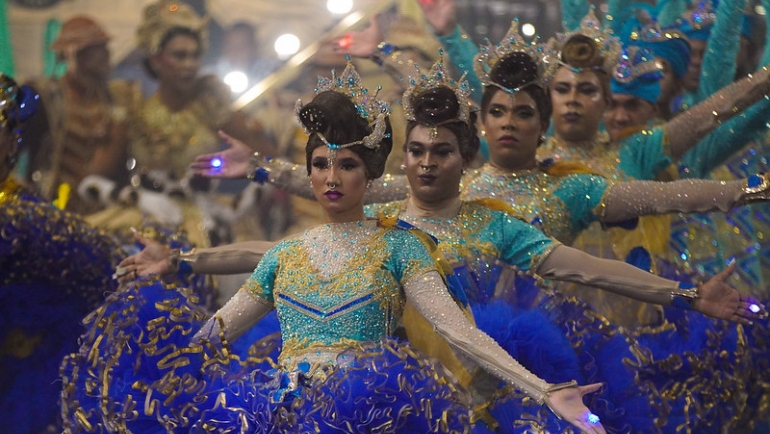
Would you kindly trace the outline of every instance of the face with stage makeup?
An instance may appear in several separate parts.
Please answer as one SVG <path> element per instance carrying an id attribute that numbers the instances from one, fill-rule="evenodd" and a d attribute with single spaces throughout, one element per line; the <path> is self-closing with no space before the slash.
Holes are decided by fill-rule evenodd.
<path id="1" fill-rule="evenodd" d="M 486 95 L 482 102 L 482 122 L 490 153 L 490 162 L 496 166 L 508 170 L 530 169 L 536 166 L 536 153 L 548 126 L 548 119 L 541 118 L 541 110 L 538 106 L 538 102 L 531 93 L 524 90 L 510 94 L 492 86 L 488 91 L 492 93 L 491 98 Z"/>
<path id="2" fill-rule="evenodd" d="M 577 70 L 570 67 L 563 66 L 559 70 L 550 85 L 551 96 L 553 107 L 552 117 L 554 125 L 554 133 L 560 139 L 572 141 L 581 141 L 590 140 L 595 136 L 599 129 L 600 122 L 609 102 L 609 80 L 603 72 L 589 69 Z"/>
<path id="3" fill-rule="evenodd" d="M 354 152 L 349 149 L 343 149 L 331 151 L 327 146 L 319 146 L 312 152 L 310 178 L 315 197 L 323 209 L 328 221 L 335 222 L 357 221 L 363 219 L 363 199 L 369 179 L 364 161 Z M 331 158 L 332 151 L 335 155 Z"/>
<path id="4" fill-rule="evenodd" d="M 325 91 L 320 93 L 309 103 L 301 108 L 299 115 L 300 120 L 310 133 L 305 150 L 306 156 L 307 171 L 316 198 L 321 205 L 329 221 L 334 222 L 363 220 L 363 196 L 369 181 L 382 176 L 386 160 L 392 147 L 392 129 L 387 119 L 384 120 L 384 134 L 379 142 L 369 148 L 361 142 L 373 133 L 373 129 L 367 120 L 361 117 L 357 107 L 346 95 L 335 91 Z"/>
<path id="5" fill-rule="evenodd" d="M 451 129 L 444 126 L 434 127 L 418 124 L 411 128 L 408 134 L 405 146 L 404 164 L 411 192 L 422 203 L 436 203 L 459 196 L 459 187 L 463 172 L 469 161 L 464 158 L 461 152 L 458 137 Z"/>

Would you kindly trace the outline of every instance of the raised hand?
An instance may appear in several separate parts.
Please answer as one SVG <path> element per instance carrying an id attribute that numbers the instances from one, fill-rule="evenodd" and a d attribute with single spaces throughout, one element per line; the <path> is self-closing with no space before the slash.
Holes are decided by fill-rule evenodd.
<path id="1" fill-rule="evenodd" d="M 121 261 L 116 270 L 114 277 L 118 278 L 120 283 L 127 283 L 139 277 L 154 275 L 166 275 L 174 273 L 176 271 L 171 263 L 170 248 L 153 240 L 144 237 L 137 233 L 133 234 L 137 241 L 144 246 L 143 250 L 137 254 L 128 257 Z"/>
<path id="2" fill-rule="evenodd" d="M 190 167 L 196 175 L 214 178 L 243 178 L 247 176 L 249 161 L 254 151 L 244 143 L 230 136 L 222 131 L 218 131 L 218 135 L 222 141 L 226 143 L 229 147 L 223 151 L 215 153 L 200 155 L 190 165 Z"/>
<path id="3" fill-rule="evenodd" d="M 710 279 L 700 287 L 698 298 L 695 300 L 694 309 L 708 316 L 744 324 L 751 324 L 753 320 L 765 318 L 768 314 L 764 306 L 751 298 L 740 293 L 725 282 L 735 272 L 735 261 L 724 270 Z"/>
<path id="4" fill-rule="evenodd" d="M 453 33 L 457 22 L 457 8 L 454 0 L 419 0 L 418 2 L 428 23 L 432 26 L 436 34 L 440 36 L 447 36 Z"/>
<path id="5" fill-rule="evenodd" d="M 583 396 L 589 393 L 593 393 L 601 388 L 602 383 L 595 383 L 589 385 L 565 388 L 550 393 L 546 399 L 546 403 L 551 410 L 558 416 L 570 423 L 584 432 L 592 434 L 607 434 L 599 420 L 598 416 L 594 415 L 583 403 Z"/>
<path id="6" fill-rule="evenodd" d="M 379 43 L 383 41 L 383 36 L 376 14 L 370 18 L 370 24 L 364 31 L 351 32 L 334 39 L 332 43 L 334 51 L 339 54 L 346 54 L 355 57 L 367 58 L 372 56 L 376 51 Z"/>

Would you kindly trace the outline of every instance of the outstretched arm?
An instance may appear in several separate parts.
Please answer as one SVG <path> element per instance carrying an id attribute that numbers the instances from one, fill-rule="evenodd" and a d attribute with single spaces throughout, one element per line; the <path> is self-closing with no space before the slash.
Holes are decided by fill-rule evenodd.
<path id="1" fill-rule="evenodd" d="M 722 89 L 701 103 L 684 112 L 662 126 L 670 146 L 669 150 L 672 158 L 677 161 L 683 156 L 707 135 L 721 124 L 727 121 L 762 99 L 770 92 L 770 68 L 762 67 L 753 75 L 740 80 Z"/>
<path id="2" fill-rule="evenodd" d="M 596 210 L 601 221 L 607 223 L 616 223 L 646 215 L 657 215 L 677 212 L 696 213 L 715 211 L 725 212 L 736 206 L 759 200 L 766 200 L 767 194 L 766 189 L 770 188 L 770 180 L 765 174 L 752 176 L 749 180 L 728 181 L 686 180 L 671 182 L 637 181 L 618 183 L 610 186 L 605 193 L 602 202 Z"/>
<path id="3" fill-rule="evenodd" d="M 231 342 L 238 338 L 266 315 L 274 308 L 273 304 L 265 299 L 250 294 L 245 285 L 221 308 L 206 322 L 193 338 L 193 342 L 203 339 L 213 343 L 221 342 L 222 337 Z"/>
<path id="4" fill-rule="evenodd" d="M 278 260 L 274 250 L 270 250 L 264 255 L 263 259 L 246 282 L 234 296 L 220 309 L 214 315 L 201 329 L 194 337 L 193 342 L 197 339 L 204 339 L 214 342 L 219 342 L 222 337 L 230 341 L 235 340 L 260 320 L 274 308 L 273 295 L 273 288 L 275 277 L 275 271 L 278 266 Z"/>
<path id="5" fill-rule="evenodd" d="M 116 273 L 116 277 L 120 277 L 121 281 L 129 281 L 137 277 L 156 275 L 166 276 L 180 271 L 184 273 L 209 274 L 224 275 L 246 273 L 253 271 L 262 257 L 276 243 L 265 241 L 253 241 L 237 243 L 209 248 L 196 248 L 189 251 L 181 251 L 177 249 L 172 249 L 158 242 L 135 234 L 136 240 L 144 246 L 142 251 L 126 258 L 119 264 Z"/>
<path id="6" fill-rule="evenodd" d="M 682 289 L 677 282 L 662 278 L 621 261 L 597 258 L 579 250 L 564 246 L 557 246 L 538 266 L 534 271 L 544 278 L 579 283 L 602 289 L 645 302 L 663 305 L 670 305 L 698 311 L 708 316 L 745 324 L 750 324 L 752 320 L 764 317 L 768 314 L 760 304 L 742 295 L 724 282 L 734 271 L 734 264 L 699 287 Z"/>
<path id="7" fill-rule="evenodd" d="M 474 58 L 478 52 L 478 47 L 462 30 L 457 23 L 457 12 L 454 0 L 420 0 L 419 3 L 425 17 L 433 28 L 437 38 L 442 45 L 450 61 L 461 75 L 467 73 L 466 78 L 473 92 L 474 101 L 479 105 L 483 91 L 481 83 L 473 68 Z"/>
<path id="8" fill-rule="evenodd" d="M 605 433 L 600 423 L 589 423 L 590 410 L 582 403 L 582 396 L 598 389 L 599 384 L 579 387 L 573 382 L 557 385 L 550 384 L 534 375 L 521 365 L 506 352 L 490 337 L 470 323 L 450 296 L 442 279 L 435 270 L 411 278 L 403 285 L 406 295 L 421 314 L 435 327 L 437 332 L 454 348 L 461 352 L 464 356 L 483 367 L 491 373 L 525 392 L 529 396 L 541 403 L 545 403 L 558 415 L 582 430 L 591 433 Z"/>
<path id="9" fill-rule="evenodd" d="M 278 188 L 300 197 L 315 200 L 314 194 L 309 182 L 305 166 L 296 164 L 279 159 L 266 158 L 258 153 L 254 153 L 242 142 L 229 136 L 223 132 L 219 132 L 220 138 L 228 144 L 229 148 L 221 152 L 203 155 L 199 155 L 190 166 L 196 175 L 219 178 L 243 178 L 247 177 L 258 183 L 269 182 Z M 383 203 L 406 198 L 408 191 L 406 175 L 386 175 L 373 181 L 364 198 L 365 203 Z"/>
<path id="10" fill-rule="evenodd" d="M 747 0 L 720 0 L 716 10 L 717 18 L 709 35 L 701 69 L 700 79 L 693 103 L 696 104 L 705 100 L 720 89 L 732 83 L 736 69 L 736 57 L 740 49 L 741 25 Z"/>

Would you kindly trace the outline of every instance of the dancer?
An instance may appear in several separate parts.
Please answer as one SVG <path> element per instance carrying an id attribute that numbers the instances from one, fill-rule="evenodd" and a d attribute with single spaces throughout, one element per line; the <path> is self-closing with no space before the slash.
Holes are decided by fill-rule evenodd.
<path id="1" fill-rule="evenodd" d="M 469 411 L 441 368 L 411 350 L 409 344 L 388 339 L 407 298 L 434 325 L 442 337 L 470 360 L 550 406 L 556 413 L 586 432 L 605 432 L 582 403 L 582 396 L 600 386 L 551 385 L 529 373 L 484 334 L 471 325 L 450 298 L 427 248 L 410 232 L 384 226 L 364 217 L 362 202 L 367 181 L 380 176 L 391 145 L 385 107 L 366 93 L 352 69 L 338 77 L 321 84 L 317 98 L 300 110 L 300 119 L 309 131 L 307 171 L 329 223 L 282 242 L 268 252 L 241 291 L 207 323 L 192 310 L 179 308 L 171 316 L 165 309 L 177 303 L 187 306 L 181 293 L 163 289 L 158 281 L 147 281 L 116 294 L 89 319 L 91 328 L 79 353 L 65 361 L 64 410 L 71 427 L 88 425 L 125 430 L 189 427 L 193 429 L 288 430 L 317 427 L 364 430 L 376 427 L 394 432 L 467 431 Z M 278 370 L 248 370 L 238 376 L 239 364 L 228 359 L 226 342 L 216 356 L 217 340 L 233 340 L 275 307 L 278 311 L 284 340 Z M 120 313 L 153 321 L 128 321 L 114 327 L 100 320 Z M 169 329 L 170 334 L 142 333 L 144 327 Z M 156 403 L 135 414 L 131 409 L 147 400 Z M 98 381 L 93 398 L 84 385 Z M 86 362 L 97 366 L 86 371 L 77 368 Z M 191 410 L 201 417 L 179 418 Z M 133 383 L 138 393 L 122 387 Z M 176 393 L 174 384 L 188 384 Z M 100 416 L 98 409 L 110 408 Z"/>
<path id="2" fill-rule="evenodd" d="M 7 428 L 17 433 L 34 434 L 46 431 L 61 431 L 58 400 L 58 364 L 65 355 L 77 349 L 80 320 L 103 300 L 103 292 L 117 287 L 109 277 L 114 266 L 124 256 L 117 245 L 108 237 L 90 227 L 74 215 L 58 209 L 12 178 L 12 169 L 21 150 L 22 130 L 28 126 L 24 123 L 35 113 L 38 96 L 30 87 L 18 85 L 11 77 L 0 74 L 0 233 L 0 299 L 2 303 L 0 310 L 0 416 Z"/>

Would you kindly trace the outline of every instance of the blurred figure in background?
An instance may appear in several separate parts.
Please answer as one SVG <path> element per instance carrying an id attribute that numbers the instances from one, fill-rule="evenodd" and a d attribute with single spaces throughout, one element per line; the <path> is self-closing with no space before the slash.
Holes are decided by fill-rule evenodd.
<path id="1" fill-rule="evenodd" d="M 67 196 L 66 191 L 75 189 L 87 175 L 96 174 L 110 178 L 117 182 L 126 181 L 119 174 L 125 174 L 124 166 L 130 139 L 130 116 L 142 97 L 136 84 L 124 81 L 108 81 L 111 71 L 108 45 L 109 37 L 102 27 L 89 17 L 75 16 L 64 23 L 60 35 L 50 47 L 67 65 L 67 72 L 60 78 L 41 78 L 30 83 L 41 95 L 42 107 L 31 121 L 24 138 L 30 154 L 31 165 L 26 177 L 35 183 L 45 198 L 54 199 L 60 195 Z M 67 210 L 86 214 L 93 211 L 94 207 L 72 194 Z"/>
<path id="2" fill-rule="evenodd" d="M 204 71 L 213 73 L 229 85 L 234 99 L 235 99 L 279 68 L 283 63 L 276 58 L 265 57 L 261 52 L 256 28 L 250 23 L 243 21 L 238 21 L 227 28 L 224 35 L 219 58 L 213 66 L 207 67 Z"/>

